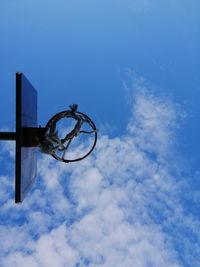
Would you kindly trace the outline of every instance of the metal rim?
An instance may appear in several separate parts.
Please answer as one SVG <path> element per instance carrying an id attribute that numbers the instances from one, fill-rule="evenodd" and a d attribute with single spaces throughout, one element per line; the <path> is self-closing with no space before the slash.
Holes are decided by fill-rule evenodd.
<path id="1" fill-rule="evenodd" d="M 81 115 L 85 118 L 87 123 L 90 125 L 94 132 L 94 139 L 93 144 L 90 150 L 84 155 L 78 158 L 74 159 L 64 159 L 59 157 L 55 154 L 51 154 L 51 156 L 57 160 L 61 161 L 66 163 L 75 162 L 82 160 L 91 154 L 95 147 L 97 142 L 97 130 L 95 125 L 93 121 L 85 114 L 81 112 L 76 111 L 76 113 Z M 53 123 L 60 120 L 61 119 L 65 117 L 73 118 L 73 112 L 69 110 L 65 110 L 67 111 L 63 111 L 56 114 L 47 122 L 45 129 L 45 135 L 50 128 Z"/>

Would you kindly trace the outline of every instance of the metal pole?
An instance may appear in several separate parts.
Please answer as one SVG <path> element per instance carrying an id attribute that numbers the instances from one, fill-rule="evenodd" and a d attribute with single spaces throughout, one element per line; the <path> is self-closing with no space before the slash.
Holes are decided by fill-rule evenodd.
<path id="1" fill-rule="evenodd" d="M 16 132 L 0 132 L 0 140 L 16 140 Z"/>

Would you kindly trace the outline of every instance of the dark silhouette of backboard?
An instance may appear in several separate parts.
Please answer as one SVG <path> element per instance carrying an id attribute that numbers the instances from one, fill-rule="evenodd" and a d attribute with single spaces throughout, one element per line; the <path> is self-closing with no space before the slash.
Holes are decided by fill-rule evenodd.
<path id="1" fill-rule="evenodd" d="M 37 127 L 37 92 L 28 80 L 23 73 L 16 73 L 16 163 L 15 186 L 15 203 L 22 202 L 27 193 L 30 189 L 36 178 L 37 172 L 37 147 L 33 146 L 27 146 L 24 143 L 24 139 L 23 137 L 24 133 L 23 129 L 33 127 L 33 128 Z"/>

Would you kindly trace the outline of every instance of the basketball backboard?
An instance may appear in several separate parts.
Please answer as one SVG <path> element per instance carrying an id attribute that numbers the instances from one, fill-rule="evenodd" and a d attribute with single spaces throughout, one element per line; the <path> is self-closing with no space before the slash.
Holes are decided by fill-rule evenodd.
<path id="1" fill-rule="evenodd" d="M 36 178 L 37 172 L 37 157 L 36 153 L 38 148 L 34 146 L 24 146 L 23 141 L 23 136 L 24 134 L 23 129 L 29 127 L 37 127 L 37 92 L 28 80 L 23 73 L 16 73 L 16 163 L 15 186 L 15 202 L 17 203 L 22 202 L 24 198 L 30 189 L 32 185 Z"/>
<path id="2" fill-rule="evenodd" d="M 57 160 L 66 163 L 79 161 L 87 157 L 95 148 L 97 139 L 97 130 L 95 125 L 91 119 L 86 114 L 82 113 L 77 110 L 78 105 L 74 104 L 70 106 L 70 110 L 65 110 L 54 115 L 47 123 L 45 127 L 38 127 L 37 118 L 37 92 L 33 87 L 24 74 L 18 72 L 16 75 L 16 132 L 0 132 L 0 140 L 12 140 L 16 142 L 15 187 L 15 202 L 18 203 L 22 202 L 29 191 L 37 176 L 37 150 L 46 154 L 49 154 Z M 82 136 L 88 136 L 89 138 L 88 143 L 82 139 L 77 138 Z M 73 120 L 72 127 L 67 124 L 65 124 L 67 119 L 69 121 Z M 83 149 L 84 147 L 82 143 L 86 144 L 86 150 Z M 63 130 L 64 129 L 68 132 L 63 135 Z M 80 148 L 81 154 L 77 153 Z M 71 147 L 74 141 L 75 146 Z"/>

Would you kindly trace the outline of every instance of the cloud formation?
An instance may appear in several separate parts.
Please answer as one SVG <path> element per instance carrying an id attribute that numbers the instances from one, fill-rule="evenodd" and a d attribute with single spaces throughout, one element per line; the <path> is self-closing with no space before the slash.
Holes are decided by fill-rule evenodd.
<path id="1" fill-rule="evenodd" d="M 2 241 L 0 247 L 0 266 L 5 267 L 12 266 L 47 267 L 79 267 L 83 266 L 126 267 L 143 267 L 156 266 L 161 267 L 198 266 L 200 238 L 199 233 L 199 221 L 195 214 L 189 213 L 184 209 L 186 195 L 182 190 L 187 186 L 180 170 L 176 163 L 174 154 L 175 148 L 175 133 L 179 120 L 182 116 L 176 105 L 168 100 L 157 97 L 143 87 L 139 89 L 134 84 L 136 91 L 131 102 L 132 112 L 125 135 L 111 138 L 106 134 L 99 136 L 97 148 L 92 156 L 79 163 L 64 165 L 45 155 L 40 157 L 38 164 L 38 179 L 34 187 L 22 205 L 15 205 L 13 198 L 13 178 L 5 174 L 1 176 L 0 237 Z M 7 155 L 12 161 L 12 167 L 14 167 L 12 154 L 6 154 L 13 149 L 1 144 L 1 161 Z"/>

